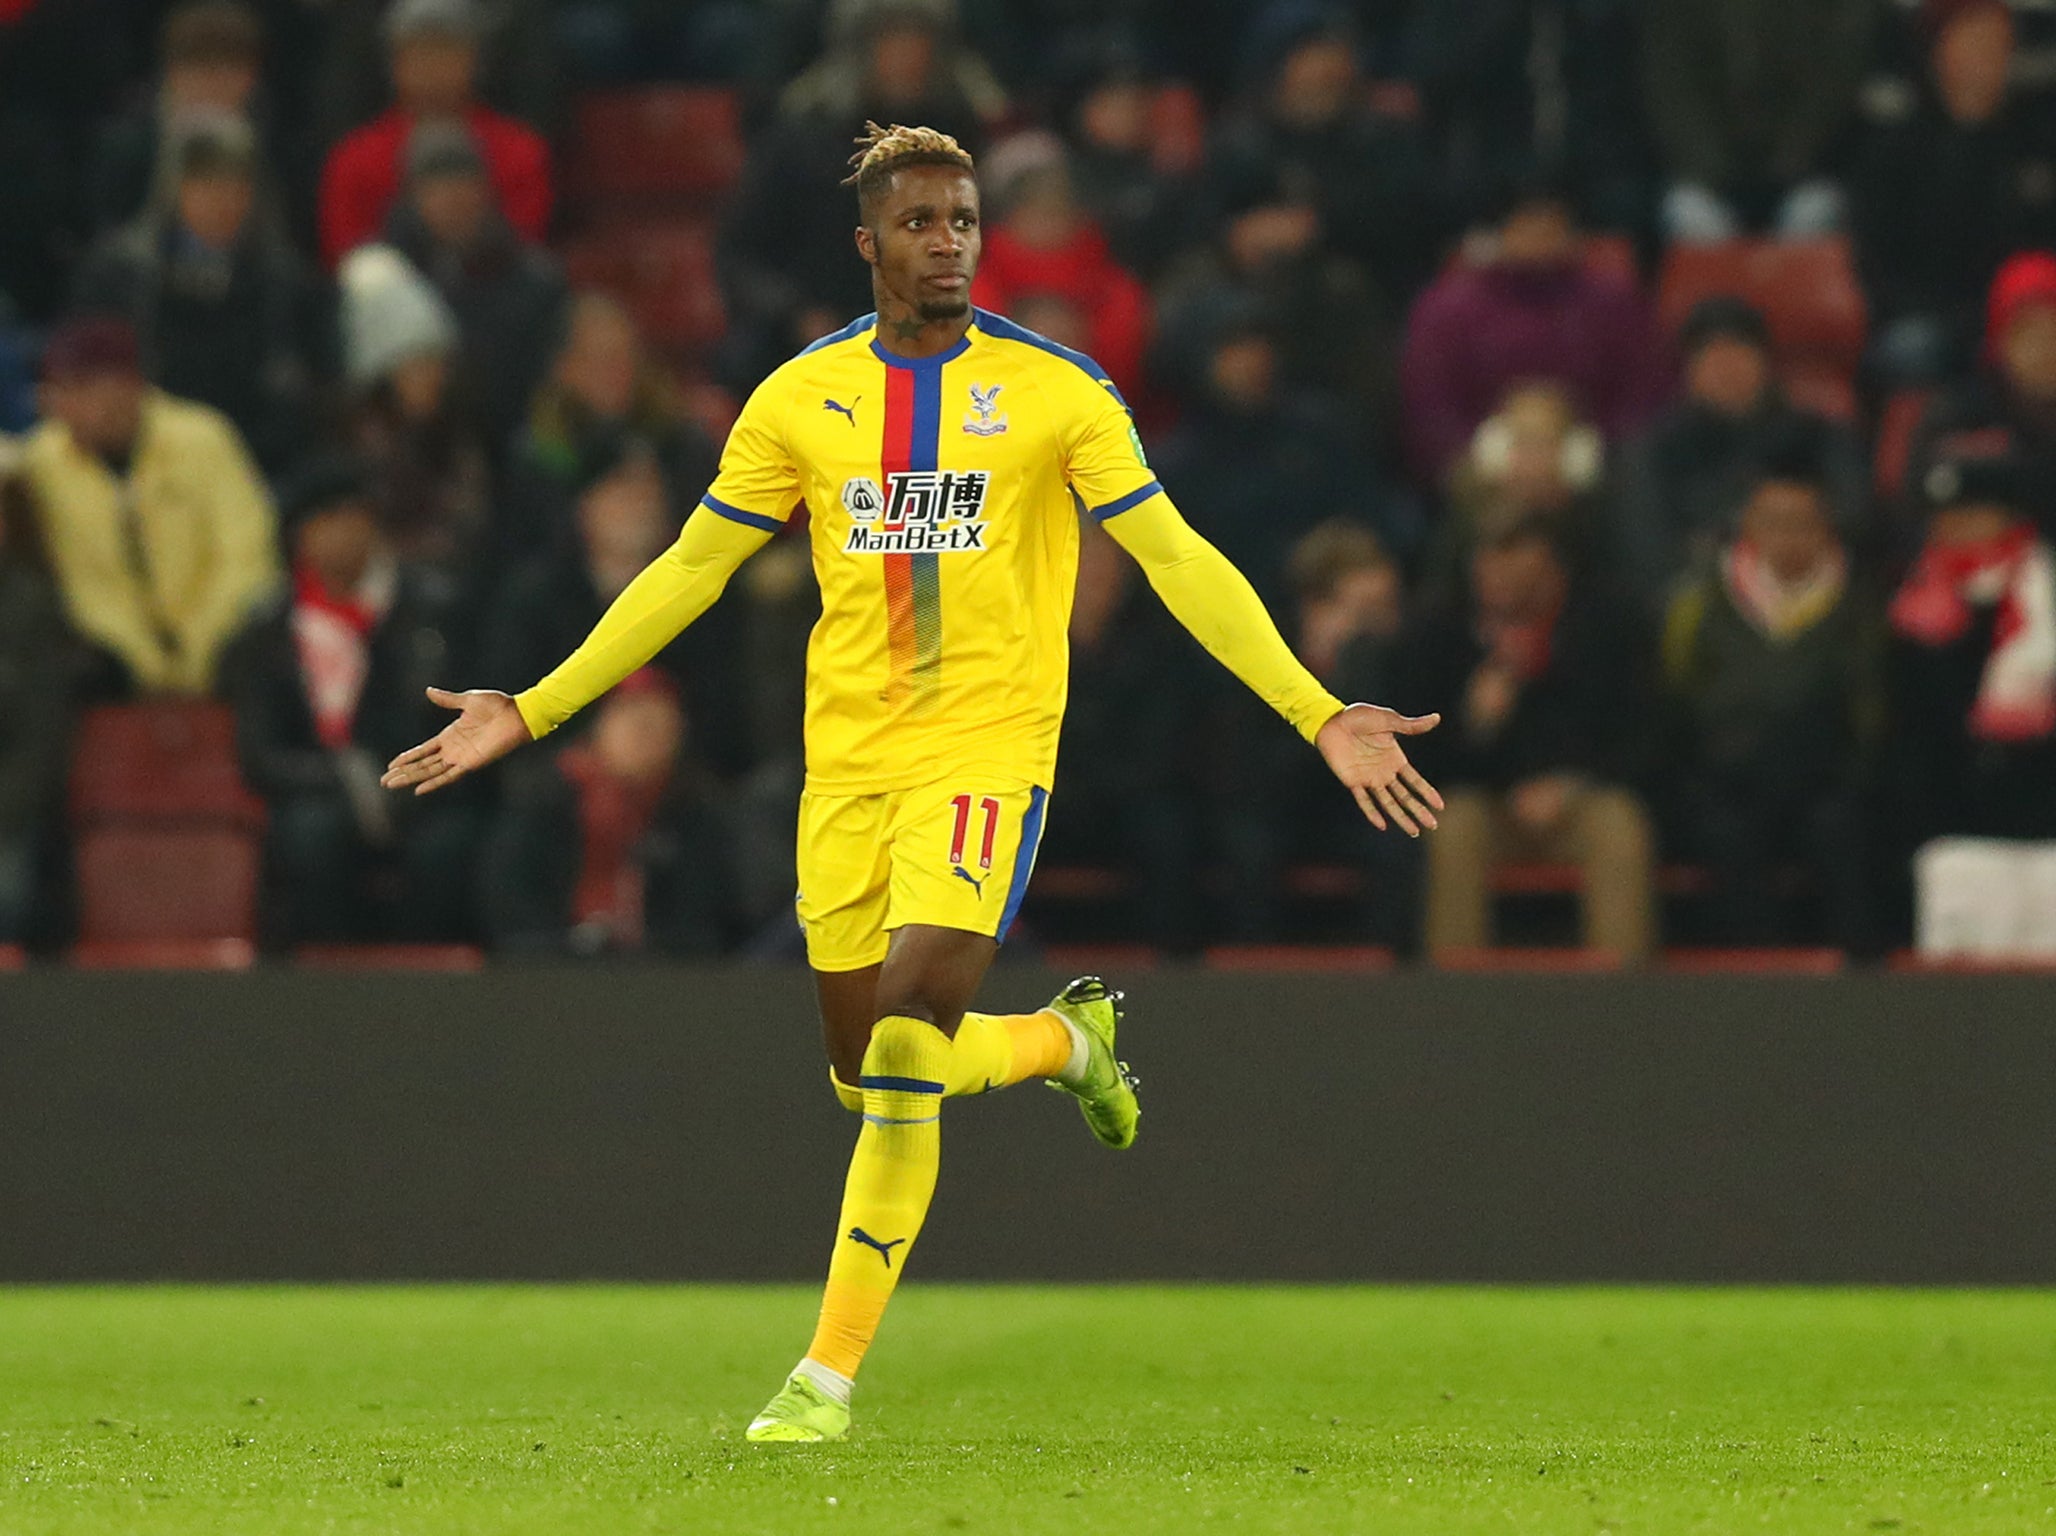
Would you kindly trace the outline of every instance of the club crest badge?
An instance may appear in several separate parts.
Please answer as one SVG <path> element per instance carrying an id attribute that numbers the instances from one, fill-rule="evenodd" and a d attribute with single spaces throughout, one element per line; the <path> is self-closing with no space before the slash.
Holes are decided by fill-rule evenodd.
<path id="1" fill-rule="evenodd" d="M 970 387 L 971 410 L 964 418 L 962 430 L 966 433 L 983 437 L 995 436 L 1007 432 L 1008 418 L 1003 414 L 998 414 L 997 399 L 1003 386 L 995 385 L 983 387 L 972 383 Z"/>

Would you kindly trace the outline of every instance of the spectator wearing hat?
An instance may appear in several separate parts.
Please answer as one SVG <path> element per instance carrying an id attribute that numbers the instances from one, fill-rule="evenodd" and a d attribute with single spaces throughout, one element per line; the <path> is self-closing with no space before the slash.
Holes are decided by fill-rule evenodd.
<path id="1" fill-rule="evenodd" d="M 1888 383 L 1934 385 L 1974 363 L 1981 326 L 1979 302 L 2003 260 L 2013 251 L 2056 244 L 2056 146 L 2045 113 L 2025 106 L 2014 91 L 2015 20 L 2004 0 L 1929 0 L 1920 11 L 1928 47 L 1925 72 L 1915 92 L 1883 96 L 1881 119 L 1868 124 L 1852 188 L 1858 253 L 1877 331 L 1872 351 Z"/>
<path id="2" fill-rule="evenodd" d="M 1887 759 L 1893 769 L 1894 824 L 1911 847 L 1945 835 L 2056 839 L 2056 608 L 2056 551 L 2025 505 L 2041 473 L 2013 452 L 2004 430 L 1967 426 L 1939 440 L 1914 489 L 1926 511 L 1923 543 L 1889 607 L 1893 731 Z"/>
<path id="3" fill-rule="evenodd" d="M 1627 587 L 1655 613 L 1661 612 L 1679 578 L 1708 564 L 1727 535 L 1768 448 L 1810 437 L 1838 534 L 1843 541 L 1860 541 L 1867 532 L 1867 490 L 1862 453 L 1852 434 L 1792 406 L 1777 383 L 1769 329 L 1761 313 L 1741 298 L 1719 295 L 1702 300 L 1688 315 L 1678 338 L 1683 358 L 1683 394 L 1626 443 L 1621 453 L 1607 542 Z"/>
<path id="4" fill-rule="evenodd" d="M 234 117 L 249 123 L 258 121 L 266 30 L 256 11 L 242 0 L 185 0 L 167 13 L 161 33 L 162 73 L 154 99 L 108 122 L 100 132 L 88 181 L 95 230 L 111 230 L 147 215 L 180 173 L 176 151 L 183 126 L 192 118 Z"/>
<path id="5" fill-rule="evenodd" d="M 278 473 L 305 448 L 312 431 L 318 384 L 334 372 L 333 305 L 287 241 L 257 209 L 256 137 L 241 118 L 218 114 L 184 119 L 172 132 L 170 182 L 164 200 L 138 221 L 101 239 L 82 263 L 74 293 L 78 310 L 121 315 L 139 332 L 146 375 L 164 390 L 220 409 L 235 424 L 268 474 Z"/>
<path id="6" fill-rule="evenodd" d="M 676 380 L 650 353 L 627 310 L 611 296 L 588 290 L 570 300 L 563 338 L 546 379 L 535 394 L 513 455 L 500 533 L 508 561 L 518 563 L 559 548 L 568 538 L 576 493 L 595 467 L 627 443 L 648 447 L 662 471 L 673 505 L 691 505 L 713 480 L 718 450 L 690 414 Z"/>
<path id="7" fill-rule="evenodd" d="M 484 860 L 481 890 L 488 937 L 498 951 L 531 954 L 713 956 L 739 938 L 733 836 L 726 812 L 692 749 L 690 720 L 674 681 L 660 669 L 648 667 L 630 675 L 596 706 L 590 732 L 563 750 L 526 759 L 509 776 L 507 795 Z"/>
<path id="8" fill-rule="evenodd" d="M 981 167 L 981 184 L 995 217 L 985 231 L 982 257 L 974 281 L 974 302 L 997 313 L 1015 315 L 1023 302 L 1045 294 L 1065 301 L 1083 318 L 1090 344 L 1083 349 L 1106 370 L 1107 376 L 1125 396 L 1138 395 L 1151 318 L 1149 294 L 1135 276 L 1116 262 L 1105 237 L 1075 195 L 1063 143 L 1055 135 L 1037 130 L 1015 136 L 991 151 Z"/>
<path id="9" fill-rule="evenodd" d="M 955 0 L 835 0 L 824 23 L 829 40 L 821 58 L 785 88 L 776 118 L 757 135 L 723 215 L 716 259 L 729 328 L 717 364 L 724 383 L 744 394 L 799 349 L 873 307 L 868 268 L 850 258 L 851 199 L 844 182 L 853 140 L 866 121 L 922 123 L 949 133 L 974 154 L 983 148 L 986 125 L 1003 114 L 1007 100 L 983 62 L 959 41 Z"/>
<path id="10" fill-rule="evenodd" d="M 1412 469 L 1424 485 L 1439 486 L 1515 383 L 1545 379 L 1561 386 L 1608 443 L 1618 443 L 1648 420 L 1671 394 L 1671 370 L 1649 305 L 1629 278 L 1586 267 L 1574 215 L 1560 188 L 1542 178 L 1507 189 L 1504 214 L 1480 258 L 1451 266 L 1422 293 L 1409 316 L 1401 366 L 1406 435 Z"/>
<path id="11" fill-rule="evenodd" d="M 76 679 L 60 601 L 48 572 L 24 488 L 15 480 L 21 445 L 12 438 L 0 438 L 0 943 L 21 944 L 30 937 L 49 829 L 59 804 L 69 757 L 69 725 Z"/>
<path id="12" fill-rule="evenodd" d="M 1186 179 L 1165 174 L 1157 168 L 1151 112 L 1155 84 L 1135 50 L 1097 39 L 1074 44 L 1061 55 L 1056 69 L 1054 121 L 1065 142 L 1075 194 L 1106 237 L 1116 261 L 1147 282 L 1160 276 L 1189 237 L 1193 192 Z"/>
<path id="13" fill-rule="evenodd" d="M 1426 608 L 1408 628 L 1393 672 L 1410 708 L 1431 700 L 1446 716 L 1433 738 L 1422 738 L 1424 769 L 1442 789 L 1447 805 L 1428 844 L 1424 941 L 1431 956 L 1491 943 L 1491 874 L 1502 861 L 1575 864 L 1582 874 L 1583 943 L 1632 963 L 1649 957 L 1656 940 L 1653 833 L 1638 790 L 1652 689 L 1643 663 L 1650 650 L 1634 610 L 1614 600 L 1594 576 L 1574 570 L 1547 519 L 1517 514 L 1481 523 L 1464 594 Z"/>
<path id="14" fill-rule="evenodd" d="M 1359 450 L 1346 411 L 1334 397 L 1289 383 L 1280 348 L 1260 313 L 1225 316 L 1200 366 L 1199 382 L 1176 428 L 1153 454 L 1158 474 L 1194 526 L 1219 547 L 1274 605 L 1288 597 L 1287 556 L 1295 542 L 1317 524 L 1336 516 L 1351 517 L 1378 531 L 1392 548 L 1410 550 L 1419 530 L 1413 502 L 1393 491 Z"/>
<path id="15" fill-rule="evenodd" d="M 541 240 L 547 232 L 553 194 L 549 148 L 535 130 L 478 102 L 475 91 L 482 18 L 475 0 L 395 0 L 384 21 L 395 97 L 392 108 L 344 138 L 333 150 L 323 172 L 319 211 L 321 251 L 331 268 L 353 247 L 378 237 L 407 177 L 409 144 L 422 124 L 460 125 L 472 138 L 496 207 L 508 225 L 528 240 Z"/>
<path id="16" fill-rule="evenodd" d="M 495 206 L 483 159 L 469 130 L 454 123 L 431 122 L 417 125 L 407 147 L 407 186 L 387 221 L 387 240 L 432 281 L 458 321 L 458 385 L 473 405 L 496 453 L 510 441 L 548 367 L 551 353 L 563 329 L 568 293 L 560 267 L 548 251 L 514 231 Z"/>
<path id="17" fill-rule="evenodd" d="M 1914 511 L 1922 510 L 1919 490 L 1927 470 L 1943 455 L 1941 445 L 1971 434 L 1989 443 L 2004 442 L 2022 482 L 2016 502 L 2048 534 L 2056 531 L 2056 255 L 2039 251 L 2016 254 L 2002 265 L 1988 292 L 1983 353 L 1978 369 L 1936 394 L 1918 426 L 1909 453 L 1909 484 L 1915 488 Z"/>
<path id="18" fill-rule="evenodd" d="M 274 899 L 265 904 L 275 942 L 463 939 L 469 935 L 469 874 L 484 820 L 476 791 L 461 792 L 449 805 L 390 794 L 377 783 L 385 762 L 433 728 L 438 709 L 425 696 L 429 683 L 463 661 L 452 654 L 454 591 L 440 574 L 404 564 L 381 528 L 370 469 L 349 456 L 327 455 L 303 465 L 281 492 L 291 565 L 290 583 L 238 636 L 223 669 L 236 713 L 238 750 L 245 779 L 267 803 L 269 867 Z"/>
<path id="19" fill-rule="evenodd" d="M 573 494 L 572 537 L 532 553 L 509 574 L 487 623 L 482 669 L 485 685 L 513 692 L 535 683 L 578 645 L 621 591 L 675 539 L 682 521 L 657 458 L 648 445 L 623 436 L 592 455 Z M 656 662 L 680 684 L 698 729 L 702 753 L 725 773 L 743 766 L 749 755 L 737 656 L 744 616 L 740 605 L 724 603 L 662 650 Z"/>
<path id="20" fill-rule="evenodd" d="M 262 479 L 234 425 L 214 409 L 154 389 L 144 380 L 134 328 L 115 318 L 87 318 L 68 323 L 54 335 L 45 353 L 42 401 L 47 419 L 27 439 L 22 466 L 72 626 L 111 663 L 114 690 L 147 694 L 205 694 L 213 688 L 220 651 L 277 576 L 275 517 Z"/>
<path id="21" fill-rule="evenodd" d="M 471 571 L 477 554 L 489 546 L 491 505 L 488 449 L 456 384 L 457 323 L 435 288 L 402 255 L 388 247 L 370 245 L 353 252 L 341 269 L 342 329 L 347 377 L 352 396 L 349 437 L 373 478 L 386 534 L 403 562 L 433 564 L 452 576 Z"/>
<path id="22" fill-rule="evenodd" d="M 1367 106 L 1359 53 L 1361 38 L 1344 6 L 1286 0 L 1260 9 L 1248 29 L 1245 50 L 1252 87 L 1209 145 L 1205 178 L 1210 205 L 1244 224 L 1276 223 L 1280 240 L 1288 229 L 1307 228 L 1305 237 L 1359 265 L 1390 304 L 1401 305 L 1426 277 L 1438 257 L 1445 221 L 1434 197 L 1424 147 L 1412 125 L 1378 115 Z"/>
<path id="23" fill-rule="evenodd" d="M 1808 941 L 1863 951 L 1874 943 L 1865 834 L 1884 711 L 1882 606 L 1857 573 L 1838 528 L 1819 456 L 1803 435 L 1769 447 L 1744 497 L 1735 530 L 1670 605 L 1663 642 L 1664 673 L 1677 729 L 1678 826 L 1687 856 L 1711 871 L 1710 939 L 1747 946 Z M 1798 902 L 1785 874 L 1803 872 Z"/>
<path id="24" fill-rule="evenodd" d="M 1854 120 L 1860 88 L 1870 67 L 1879 7 L 1871 0 L 1664 0 L 1642 16 L 1642 78 L 1645 105 L 1670 186 L 1661 211 L 1665 232 L 1673 240 L 1703 244 L 1733 239 L 1754 228 L 1786 238 L 1814 238 L 1837 231 L 1844 221 L 1845 195 L 1834 174 L 1837 153 Z"/>

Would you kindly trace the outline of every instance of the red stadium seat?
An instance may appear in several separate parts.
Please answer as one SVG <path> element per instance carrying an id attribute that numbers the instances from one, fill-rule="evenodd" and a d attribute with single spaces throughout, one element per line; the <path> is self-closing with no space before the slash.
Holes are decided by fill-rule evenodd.
<path id="1" fill-rule="evenodd" d="M 94 708 L 85 714 L 74 745 L 70 787 L 72 822 L 80 826 L 111 820 L 197 820 L 255 826 L 263 823 L 263 806 L 244 786 L 235 756 L 233 717 L 227 706 L 209 701 L 156 701 Z"/>
<path id="2" fill-rule="evenodd" d="M 82 943 L 156 941 L 255 940 L 261 852 L 256 834 L 236 827 L 106 825 L 89 828 L 78 836 L 75 857 L 79 904 L 79 936 Z"/>
<path id="3" fill-rule="evenodd" d="M 718 341 L 726 325 L 716 276 L 712 235 L 705 224 L 691 220 L 668 220 L 617 226 L 578 243 L 567 254 L 567 271 L 578 284 L 610 291 L 630 309 L 643 333 L 654 346 L 673 353 L 694 353 Z"/>
<path id="4" fill-rule="evenodd" d="M 470 973 L 484 970 L 485 960 L 482 949 L 465 944 L 383 944 L 361 945 L 318 944 L 301 946 L 292 953 L 295 965 L 305 968 L 327 970 L 380 970 L 425 972 Z"/>
<path id="5" fill-rule="evenodd" d="M 1662 959 L 1665 970 L 1681 974 L 1736 974 L 1833 976 L 1847 969 L 1848 954 L 1833 948 L 1761 948 L 1679 948 L 1666 951 Z"/>
<path id="6" fill-rule="evenodd" d="M 681 205 L 711 207 L 726 193 L 741 171 L 745 156 L 736 92 L 722 88 L 660 85 L 588 94 L 577 103 L 575 148 L 567 185 L 573 201 L 627 208 Z"/>
<path id="7" fill-rule="evenodd" d="M 1208 969 L 1227 971 L 1377 972 L 1390 971 L 1396 962 L 1391 949 L 1377 946 L 1329 945 L 1226 945 L 1207 949 L 1203 960 Z"/>
<path id="8" fill-rule="evenodd" d="M 1443 950 L 1430 957 L 1434 966 L 1445 971 L 1487 972 L 1602 973 L 1623 969 L 1623 957 L 1612 951 L 1587 948 L 1534 948 L 1496 947 L 1492 948 Z"/>
<path id="9" fill-rule="evenodd" d="M 27 960 L 26 950 L 21 946 L 13 944 L 0 945 L 0 972 L 18 971 L 26 967 Z"/>
<path id="10" fill-rule="evenodd" d="M 1716 295 L 1735 295 L 1759 307 L 1768 321 L 1782 369 L 1808 368 L 1852 379 L 1864 349 L 1869 318 L 1846 238 L 1835 237 L 1810 241 L 1743 240 L 1712 245 L 1673 245 L 1665 255 L 1659 286 L 1659 309 L 1665 324 L 1675 332 L 1698 301 Z"/>
<path id="11" fill-rule="evenodd" d="M 256 945 L 241 939 L 203 940 L 92 941 L 79 943 L 71 952 L 68 960 L 74 968 L 86 970 L 247 970 L 257 961 Z"/>

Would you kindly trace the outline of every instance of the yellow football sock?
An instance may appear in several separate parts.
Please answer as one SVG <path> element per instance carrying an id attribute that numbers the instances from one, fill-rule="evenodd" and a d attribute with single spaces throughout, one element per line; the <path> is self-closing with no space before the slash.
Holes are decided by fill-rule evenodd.
<path id="1" fill-rule="evenodd" d="M 951 1041 L 931 1024 L 896 1015 L 878 1021 L 862 1063 L 863 1123 L 851 1162 L 817 1331 L 806 1357 L 845 1376 L 854 1378 L 927 1213 L 939 1169 L 941 1100 L 950 1065 Z"/>
<path id="2" fill-rule="evenodd" d="M 945 1097 L 977 1095 L 1028 1080 L 1055 1076 L 1067 1065 L 1073 1045 L 1070 1032 L 1054 1012 L 1044 1009 L 1032 1014 L 1000 1016 L 969 1012 L 963 1015 L 952 1044 L 950 1064 L 945 1080 Z M 831 1086 L 842 1106 L 854 1113 L 863 1110 L 862 1091 L 843 1082 L 830 1068 Z"/>

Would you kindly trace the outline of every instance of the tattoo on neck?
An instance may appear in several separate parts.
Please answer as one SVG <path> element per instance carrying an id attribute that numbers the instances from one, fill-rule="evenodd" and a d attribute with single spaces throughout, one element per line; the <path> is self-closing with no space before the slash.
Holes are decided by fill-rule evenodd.
<path id="1" fill-rule="evenodd" d="M 891 322 L 895 337 L 902 340 L 912 340 L 919 337 L 926 327 L 925 322 L 910 316 L 899 316 Z"/>

